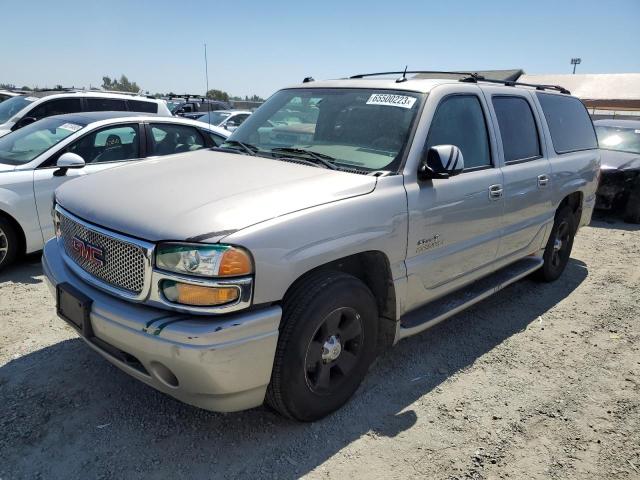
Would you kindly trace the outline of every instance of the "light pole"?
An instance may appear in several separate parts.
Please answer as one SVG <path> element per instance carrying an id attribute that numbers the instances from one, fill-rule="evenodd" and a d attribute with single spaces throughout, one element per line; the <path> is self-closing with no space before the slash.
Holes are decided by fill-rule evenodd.
<path id="1" fill-rule="evenodd" d="M 573 65 L 573 74 L 575 74 L 576 68 L 577 65 L 581 63 L 581 58 L 572 58 L 570 63 Z"/>

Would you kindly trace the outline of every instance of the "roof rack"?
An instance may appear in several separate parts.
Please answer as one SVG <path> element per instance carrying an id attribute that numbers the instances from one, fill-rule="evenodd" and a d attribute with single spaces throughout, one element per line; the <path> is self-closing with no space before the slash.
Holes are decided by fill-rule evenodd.
<path id="1" fill-rule="evenodd" d="M 405 74 L 433 74 L 456 75 L 463 77 L 457 81 L 468 83 L 474 83 L 483 82 L 499 84 L 507 86 L 520 86 L 531 87 L 540 90 L 554 90 L 564 94 L 570 94 L 570 91 L 559 85 L 536 84 L 526 83 L 508 80 L 488 79 L 481 75 L 475 72 L 449 71 L 436 71 L 418 70 L 408 71 L 396 71 L 360 74 L 354 75 L 347 78 L 352 79 L 356 79 L 375 76 L 392 75 L 399 74 L 403 76 L 395 80 L 398 84 L 406 80 Z"/>

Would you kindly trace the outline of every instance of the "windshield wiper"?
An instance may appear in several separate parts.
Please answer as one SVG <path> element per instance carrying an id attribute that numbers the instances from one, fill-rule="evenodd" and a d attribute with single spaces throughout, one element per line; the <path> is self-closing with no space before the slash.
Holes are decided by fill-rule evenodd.
<path id="1" fill-rule="evenodd" d="M 227 144 L 235 145 L 239 146 L 244 152 L 250 155 L 255 156 L 259 149 L 256 146 L 246 143 L 235 140 L 226 140 L 219 148 L 225 149 L 230 147 L 223 146 Z M 232 148 L 231 148 L 233 150 L 237 150 Z"/>
<path id="2" fill-rule="evenodd" d="M 285 153 L 296 155 L 303 155 L 311 158 L 306 158 L 306 160 L 314 160 L 316 164 L 320 164 L 330 169 L 335 170 L 339 168 L 334 164 L 335 160 L 334 158 L 328 155 L 316 152 L 310 150 L 290 147 L 279 147 L 271 149 L 271 152 L 276 153 Z"/>

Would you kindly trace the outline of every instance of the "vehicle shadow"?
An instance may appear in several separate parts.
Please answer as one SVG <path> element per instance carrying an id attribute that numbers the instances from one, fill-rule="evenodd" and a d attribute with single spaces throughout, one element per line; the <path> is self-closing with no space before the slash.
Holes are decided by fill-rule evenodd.
<path id="1" fill-rule="evenodd" d="M 13 360 L 0 368 L 0 395 L 5 412 L 0 419 L 0 451 L 5 451 L 0 474 L 9 478 L 40 475 L 44 478 L 238 478 L 296 478 L 308 473 L 364 435 L 394 437 L 413 426 L 419 419 L 412 404 L 507 339 L 526 329 L 528 325 L 568 296 L 586 279 L 588 272 L 585 264 L 572 258 L 561 280 L 551 284 L 541 284 L 525 279 L 421 335 L 405 340 L 379 359 L 356 395 L 345 407 L 327 418 L 312 424 L 293 423 L 264 408 L 232 414 L 215 414 L 184 405 L 134 380 L 96 355 L 78 339 L 64 341 Z"/>
<path id="2" fill-rule="evenodd" d="M 10 281 L 14 283 L 35 284 L 42 283 L 43 279 L 37 278 L 43 274 L 41 264 L 41 251 L 24 256 L 11 265 L 0 271 L 0 286 L 4 283 Z"/>
<path id="3" fill-rule="evenodd" d="M 592 222 L 588 225 L 595 228 L 612 229 L 630 231 L 636 231 L 640 230 L 640 224 L 628 223 L 624 221 L 622 212 L 618 211 L 605 212 L 601 211 L 595 211 L 592 217 Z"/>

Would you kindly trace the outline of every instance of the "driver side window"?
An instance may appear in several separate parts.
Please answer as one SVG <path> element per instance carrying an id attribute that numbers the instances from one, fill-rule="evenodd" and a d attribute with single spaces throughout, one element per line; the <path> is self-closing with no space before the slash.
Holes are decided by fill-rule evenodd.
<path id="1" fill-rule="evenodd" d="M 456 95 L 444 99 L 437 108 L 432 121 L 426 143 L 426 149 L 439 145 L 454 145 L 459 148 L 464 158 L 465 170 L 481 167 L 492 166 L 486 121 L 480 101 L 475 95 Z"/>
<path id="2" fill-rule="evenodd" d="M 130 125 L 121 125 L 109 127 L 102 129 L 87 135 L 68 147 L 67 151 L 80 155 L 84 159 L 87 164 L 132 160 L 139 158 L 138 124 L 132 124 Z"/>

